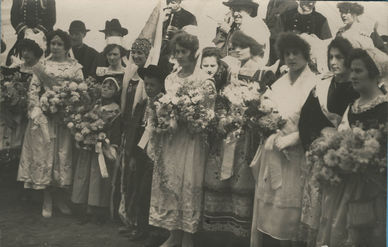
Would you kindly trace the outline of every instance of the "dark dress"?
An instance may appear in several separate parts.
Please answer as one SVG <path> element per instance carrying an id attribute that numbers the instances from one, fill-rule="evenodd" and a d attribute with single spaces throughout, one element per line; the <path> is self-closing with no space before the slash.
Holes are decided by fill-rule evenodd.
<path id="1" fill-rule="evenodd" d="M 340 185 L 327 188 L 323 191 L 322 207 L 322 211 L 317 239 L 317 246 L 328 245 L 333 247 L 352 246 L 374 247 L 375 246 L 386 246 L 386 231 L 387 173 L 370 173 L 360 175 L 352 174 L 345 178 Z M 361 123 L 364 130 L 378 127 L 381 124 L 386 124 L 388 119 L 388 99 L 386 95 L 381 95 L 367 105 L 360 106 L 357 101 L 349 106 L 348 111 L 341 126 L 352 128 L 356 123 Z"/>
<path id="2" fill-rule="evenodd" d="M 306 101 L 301 110 L 299 122 L 298 126 L 299 130 L 299 135 L 303 148 L 307 151 L 310 147 L 311 143 L 321 135 L 321 131 L 327 127 L 337 127 L 348 105 L 358 97 L 358 93 L 355 92 L 350 82 L 336 83 L 333 77 L 319 82 L 317 86 L 312 89 Z M 313 246 L 316 237 L 319 219 L 322 196 L 321 188 L 317 187 L 312 178 L 312 169 L 311 167 L 303 174 L 306 179 L 303 189 L 302 216 L 301 215 L 302 227 L 302 234 L 307 237 L 308 247 Z"/>
<path id="3" fill-rule="evenodd" d="M 145 114 L 147 106 L 147 100 L 145 100 L 136 105 L 130 120 L 127 124 L 124 133 L 123 143 L 124 153 L 124 165 L 122 168 L 122 196 L 120 209 L 119 211 L 123 221 L 126 226 L 136 228 L 141 231 L 147 230 L 150 206 L 151 189 L 153 169 L 153 162 L 147 155 L 145 151 L 137 145 L 139 142 L 145 130 Z M 133 168 L 129 164 L 132 158 L 133 162 Z"/>
<path id="4" fill-rule="evenodd" d="M 24 38 L 24 32 L 20 32 L 25 28 L 36 28 L 42 31 L 47 35 L 47 33 L 53 30 L 53 27 L 56 22 L 56 13 L 55 0 L 13 0 L 11 11 L 11 23 L 16 32 L 17 36 L 17 40 L 15 44 L 8 53 L 7 58 L 6 65 L 10 66 L 11 62 L 11 56 L 13 55 L 20 56 L 20 51 L 16 45 Z"/>
<path id="5" fill-rule="evenodd" d="M 318 96 L 316 94 L 316 87 L 310 93 L 303 107 L 302 108 L 299 123 L 299 133 L 302 144 L 305 150 L 308 150 L 313 141 L 320 136 L 321 130 L 327 127 L 336 127 L 333 124 L 323 112 Z M 346 107 L 358 97 L 358 95 L 354 90 L 350 82 L 339 83 L 335 82 L 333 77 L 331 80 L 327 95 L 327 110 L 331 113 L 337 114 L 340 118 L 345 113 Z"/>
<path id="6" fill-rule="evenodd" d="M 94 74 L 90 73 L 92 71 L 92 67 L 95 59 L 98 54 L 98 52 L 93 48 L 85 44 L 82 44 L 82 46 L 77 48 L 72 48 L 72 51 L 76 60 L 83 66 L 82 70 L 85 78 L 92 75 Z"/>
<path id="7" fill-rule="evenodd" d="M 332 37 L 332 36 L 326 17 L 319 13 L 314 10 L 311 14 L 303 15 L 299 13 L 297 7 L 296 9 L 292 9 L 285 12 L 281 15 L 279 21 L 280 31 L 289 31 L 299 33 L 315 34 L 319 38 L 322 40 L 327 39 Z"/>

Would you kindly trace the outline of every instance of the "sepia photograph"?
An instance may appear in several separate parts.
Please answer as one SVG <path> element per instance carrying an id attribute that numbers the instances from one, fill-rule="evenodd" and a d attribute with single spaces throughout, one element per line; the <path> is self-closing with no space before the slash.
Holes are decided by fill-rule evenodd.
<path id="1" fill-rule="evenodd" d="M 388 48 L 388 1 L 244 0 L 1 0 L 0 109 L 0 247 L 387 247 Z"/>

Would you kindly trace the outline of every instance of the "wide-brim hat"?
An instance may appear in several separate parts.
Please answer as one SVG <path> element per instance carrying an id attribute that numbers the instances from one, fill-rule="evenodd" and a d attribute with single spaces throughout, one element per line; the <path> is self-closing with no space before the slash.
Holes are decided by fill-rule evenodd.
<path id="1" fill-rule="evenodd" d="M 257 15 L 258 8 L 259 4 L 253 0 L 230 0 L 227 2 L 223 2 L 224 5 L 230 7 L 235 7 L 240 6 L 249 7 L 253 9 L 253 14 L 252 12 L 251 17 L 256 17 Z"/>
<path id="2" fill-rule="evenodd" d="M 86 27 L 84 23 L 82 21 L 78 20 L 74 20 L 73 23 L 72 21 L 69 27 L 69 32 L 73 31 L 77 31 L 86 32 L 84 33 L 91 31 L 88 29 L 86 29 Z"/>
<path id="3" fill-rule="evenodd" d="M 124 36 L 128 34 L 128 30 L 127 29 L 122 27 L 118 19 L 113 19 L 110 21 L 106 21 L 105 25 L 105 29 L 103 30 L 98 30 L 101 32 L 106 33 L 112 31 L 117 31 L 122 35 L 120 36 Z"/>
<path id="4" fill-rule="evenodd" d="M 155 77 L 161 79 L 162 82 L 165 82 L 164 81 L 167 76 L 167 74 L 158 66 L 154 65 L 150 65 L 146 68 L 142 67 L 137 70 L 139 77 L 144 80 L 145 75 L 146 76 Z"/>

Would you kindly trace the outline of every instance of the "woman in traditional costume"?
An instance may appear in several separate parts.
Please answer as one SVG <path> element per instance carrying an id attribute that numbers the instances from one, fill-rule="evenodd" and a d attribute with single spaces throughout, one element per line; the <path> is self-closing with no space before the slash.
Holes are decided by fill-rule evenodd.
<path id="1" fill-rule="evenodd" d="M 25 39 L 19 42 L 19 50 L 21 50 L 21 54 L 24 61 L 11 68 L 1 67 L 2 80 L 6 83 L 8 81 L 15 90 L 8 92 L 13 99 L 12 102 L 1 102 L 2 106 L 0 112 L 1 119 L 0 130 L 1 135 L 0 150 L 0 162 L 5 163 L 9 161 L 17 160 L 19 158 L 22 144 L 27 123 L 27 113 L 24 102 L 27 102 L 27 91 L 33 74 L 32 67 L 37 64 L 40 58 L 43 54 L 42 48 L 35 42 L 29 39 Z M 11 94 L 15 92 L 15 96 Z M 20 93 L 25 92 L 25 95 Z"/>
<path id="2" fill-rule="evenodd" d="M 333 76 L 323 79 L 317 83 L 316 87 L 312 89 L 307 99 L 302 108 L 299 121 L 299 133 L 300 139 L 305 151 L 308 151 L 311 144 L 314 140 L 320 136 L 321 130 L 327 127 L 337 127 L 339 124 L 348 105 L 358 97 L 358 93 L 354 91 L 349 78 L 349 70 L 347 67 L 347 60 L 352 50 L 352 47 L 349 41 L 340 37 L 336 37 L 329 45 L 327 53 L 329 70 L 333 73 Z M 308 236 L 308 245 L 312 247 L 315 243 L 315 238 L 319 223 L 319 219 L 321 207 L 321 192 L 319 187 L 315 186 L 312 180 L 312 170 L 307 170 L 305 174 L 306 182 L 303 190 L 302 221 Z"/>
<path id="3" fill-rule="evenodd" d="M 139 68 L 144 68 L 151 49 L 151 44 L 146 38 L 139 38 L 132 44 L 131 55 L 133 62 L 129 64 L 126 70 L 124 78 L 122 97 L 123 121 L 123 134 L 122 147 L 123 149 L 121 173 L 121 197 L 119 211 L 120 217 L 125 226 L 119 229 L 120 232 L 129 236 L 129 238 L 134 239 L 144 236 L 145 231 L 145 227 L 148 223 L 148 215 L 141 214 L 144 207 L 144 196 L 141 185 L 148 186 L 146 190 L 151 188 L 152 170 L 151 168 L 151 176 L 145 166 L 149 164 L 141 161 L 143 157 L 139 154 L 137 145 L 140 125 L 142 125 L 148 98 L 145 94 L 145 87 L 143 79 L 139 76 L 138 72 Z"/>
<path id="4" fill-rule="evenodd" d="M 343 2 L 336 4 L 340 12 L 341 18 L 344 24 L 337 32 L 337 36 L 340 36 L 349 40 L 354 48 L 362 48 L 364 49 L 377 47 L 380 49 L 385 50 L 384 43 L 379 35 L 375 32 L 371 30 L 366 29 L 359 20 L 359 16 L 364 13 L 364 7 L 360 3 L 352 2 Z"/>
<path id="5" fill-rule="evenodd" d="M 305 154 L 299 136 L 298 124 L 301 110 L 311 90 L 318 80 L 307 64 L 309 60 L 310 47 L 307 42 L 295 34 L 291 33 L 285 33 L 280 36 L 277 42 L 277 48 L 281 57 L 290 70 L 273 84 L 271 90 L 267 90 L 268 96 L 275 104 L 282 118 L 286 120 L 285 126 L 281 128 L 279 132 L 270 136 L 259 149 L 251 166 L 259 168 L 259 174 L 255 176 L 256 181 L 255 202 L 252 230 L 251 246 L 260 246 L 260 235 L 258 231 L 280 241 L 281 246 L 290 246 L 297 241 L 302 240 L 297 236 L 300 225 L 301 208 L 303 183 L 301 179 L 301 173 L 305 163 Z"/>
<path id="6" fill-rule="evenodd" d="M 59 86 L 65 81 L 70 81 L 79 83 L 83 80 L 82 67 L 77 61 L 68 57 L 68 52 L 70 48 L 70 38 L 68 34 L 61 30 L 56 30 L 50 34 L 47 41 L 51 56 L 33 67 L 34 74 L 31 81 L 29 92 L 29 101 L 28 110 L 29 122 L 26 130 L 18 172 L 17 180 L 24 182 L 24 187 L 44 191 L 44 199 L 42 213 L 43 217 L 51 217 L 52 213 L 52 188 L 64 189 L 70 187 L 73 181 L 72 164 L 72 152 L 73 138 L 61 119 L 55 114 L 47 115 L 43 113 L 41 101 L 41 96 L 44 91 Z M 70 209 L 63 203 L 63 190 L 58 190 L 58 206 L 62 213 L 70 214 Z"/>
<path id="7" fill-rule="evenodd" d="M 349 246 L 385 246 L 386 242 L 386 205 L 387 199 L 386 195 L 387 181 L 387 177 L 386 173 L 375 172 L 377 173 L 357 174 L 351 174 L 344 178 L 340 185 L 326 189 L 323 192 L 320 223 L 319 226 L 316 246 L 328 245 L 332 247 Z M 376 49 L 355 49 L 350 56 L 349 60 L 350 68 L 350 79 L 354 88 L 361 96 L 353 103 L 351 103 L 345 112 L 343 119 L 338 129 L 343 130 L 359 126 L 361 123 L 364 130 L 379 128 L 379 125 L 387 124 L 388 116 L 388 100 L 387 96 L 378 86 L 379 81 L 386 75 L 388 66 L 388 58 L 384 53 Z M 386 147 L 386 143 L 380 143 Z"/>
<path id="8" fill-rule="evenodd" d="M 211 138 L 211 150 L 207 162 L 205 176 L 204 205 L 203 228 L 208 231 L 229 232 L 240 238 L 247 238 L 250 232 L 252 217 L 254 192 L 255 182 L 249 165 L 258 147 L 260 140 L 258 134 L 253 131 L 246 129 L 244 134 L 237 138 L 233 138 L 230 142 L 222 136 Z M 234 49 L 233 51 L 237 57 L 235 69 L 231 69 L 238 73 L 233 75 L 229 86 L 240 87 L 248 85 L 252 83 L 258 83 L 257 73 L 262 66 L 254 60 L 254 57 L 262 51 L 260 46 L 254 39 L 240 31 L 235 31 L 230 39 Z M 252 92 L 258 94 L 260 92 Z M 246 84 L 241 85 L 237 83 Z"/>
<path id="9" fill-rule="evenodd" d="M 171 136 L 168 134 L 161 136 L 159 141 L 155 145 L 155 150 L 156 154 L 152 185 L 150 215 L 149 220 L 151 225 L 164 228 L 170 230 L 170 237 L 161 246 L 165 247 L 170 246 L 193 246 L 193 234 L 199 230 L 202 212 L 204 171 L 207 154 L 206 141 L 203 135 L 192 135 L 185 126 L 178 125 L 176 130 Z M 173 53 L 181 68 L 167 77 L 165 81 L 166 94 L 174 97 L 179 89 L 187 84 L 200 88 L 202 87 L 215 89 L 213 82 L 207 79 L 208 76 L 196 66 L 197 60 L 196 55 L 199 45 L 198 37 L 184 32 L 174 35 L 173 44 Z M 211 108 L 214 107 L 214 102 L 209 101 L 207 107 Z"/>
<path id="10" fill-rule="evenodd" d="M 107 124 L 104 127 L 104 132 L 110 143 L 102 143 L 102 150 L 104 157 L 104 161 L 102 162 L 98 152 L 97 143 L 94 145 L 80 147 L 78 151 L 78 155 L 75 166 L 74 179 L 71 199 L 73 203 L 77 204 L 83 210 L 81 214 L 80 223 L 83 224 L 91 220 L 87 211 L 91 212 L 92 220 L 99 224 L 104 223 L 108 217 L 108 208 L 114 206 L 111 203 L 112 186 L 117 156 L 112 155 L 116 153 L 121 140 L 120 123 L 120 107 L 118 103 L 120 96 L 120 87 L 118 81 L 113 77 L 108 77 L 102 82 L 101 93 L 101 97 L 94 106 L 93 110 L 100 112 L 102 120 Z M 107 170 L 107 175 L 101 169 Z"/>

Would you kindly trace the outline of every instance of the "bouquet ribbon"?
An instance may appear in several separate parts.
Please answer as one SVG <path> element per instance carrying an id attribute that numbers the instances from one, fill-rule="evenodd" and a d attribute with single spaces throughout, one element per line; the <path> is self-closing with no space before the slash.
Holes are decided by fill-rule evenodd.
<path id="1" fill-rule="evenodd" d="M 233 175 L 234 158 L 237 141 L 238 140 L 234 139 L 228 143 L 225 139 L 223 142 L 223 148 L 224 152 L 223 153 L 223 157 L 221 167 L 221 180 L 225 180 L 231 178 Z"/>
<path id="2" fill-rule="evenodd" d="M 109 176 L 107 169 L 107 168 L 106 164 L 105 159 L 102 148 L 102 142 L 97 142 L 95 146 L 95 150 L 98 155 L 98 161 L 101 174 L 102 177 L 104 178 L 108 178 Z"/>

